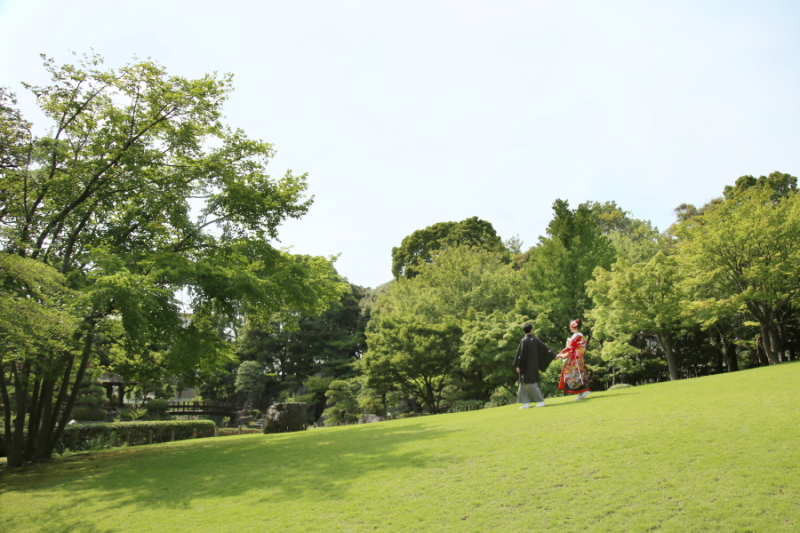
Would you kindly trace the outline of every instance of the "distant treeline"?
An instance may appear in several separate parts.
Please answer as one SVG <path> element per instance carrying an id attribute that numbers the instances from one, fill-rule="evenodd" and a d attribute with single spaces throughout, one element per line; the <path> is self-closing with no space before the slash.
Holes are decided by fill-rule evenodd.
<path id="1" fill-rule="evenodd" d="M 489 222 L 474 218 L 458 222 L 443 222 L 414 232 L 392 250 L 394 280 L 371 291 L 351 285 L 352 290 L 320 316 L 302 318 L 299 331 L 283 331 L 278 323 L 269 330 L 255 327 L 245 330 L 238 349 L 240 359 L 257 360 L 275 376 L 265 395 L 311 402 L 334 423 L 353 421 L 362 413 L 385 414 L 392 411 L 440 412 L 466 405 L 508 401 L 516 380 L 510 364 L 525 321 L 533 322 L 534 333 L 556 350 L 564 346 L 570 319 L 582 318 L 588 342 L 587 361 L 595 389 L 726 372 L 798 358 L 800 332 L 800 206 L 795 177 L 777 172 L 758 178 L 743 176 L 724 189 L 722 196 L 701 207 L 685 204 L 676 209 L 676 223 L 661 233 L 647 221 L 636 219 L 613 202 L 588 202 L 571 209 L 566 201 L 556 200 L 546 235 L 524 252 L 518 236 L 502 242 Z M 544 376 L 543 390 L 556 395 L 557 364 Z M 229 387 L 205 388 L 205 394 L 224 396 L 236 393 Z"/>

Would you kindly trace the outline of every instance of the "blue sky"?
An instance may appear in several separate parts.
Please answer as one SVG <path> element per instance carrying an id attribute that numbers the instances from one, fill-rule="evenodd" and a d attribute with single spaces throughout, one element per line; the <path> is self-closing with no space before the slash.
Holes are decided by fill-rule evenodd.
<path id="1" fill-rule="evenodd" d="M 704 204 L 740 175 L 779 171 L 800 175 L 800 31 L 800 11 L 795 2 L 506 1 L 501 3 L 457 1 L 362 2 L 358 1 L 254 2 L 62 0 L 0 0 L 0 84 L 18 91 L 25 115 L 38 122 L 34 106 L 18 82 L 45 83 L 40 52 L 66 63 L 70 51 L 101 53 L 112 68 L 134 57 L 153 58 L 178 75 L 197 77 L 212 71 L 234 73 L 235 90 L 226 107 L 227 123 L 274 144 L 279 153 L 271 164 L 273 175 L 307 172 L 315 203 L 307 217 L 284 225 L 280 240 L 299 254 L 340 255 L 336 268 L 354 283 L 373 287 L 390 279 L 391 249 L 411 232 L 437 222 L 477 216 L 492 222 L 503 239 L 517 234 L 529 247 L 545 232 L 554 199 L 614 201 L 637 217 L 650 220 L 662 230 L 674 220 L 672 210 L 682 202 Z"/>

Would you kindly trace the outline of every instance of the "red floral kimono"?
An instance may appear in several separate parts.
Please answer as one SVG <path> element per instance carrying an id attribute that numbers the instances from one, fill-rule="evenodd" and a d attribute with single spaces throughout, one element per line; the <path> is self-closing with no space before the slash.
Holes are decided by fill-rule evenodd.
<path id="1" fill-rule="evenodd" d="M 568 394 L 574 394 L 589 391 L 588 374 L 584 359 L 584 355 L 586 342 L 583 336 L 580 332 L 576 332 L 567 342 L 566 348 L 561 351 L 559 355 L 566 355 L 562 369 L 558 388 Z"/>

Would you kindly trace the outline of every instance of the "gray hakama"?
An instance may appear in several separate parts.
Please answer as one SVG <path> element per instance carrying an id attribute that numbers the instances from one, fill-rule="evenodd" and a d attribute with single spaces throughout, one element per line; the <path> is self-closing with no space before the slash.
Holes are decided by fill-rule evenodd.
<path id="1" fill-rule="evenodd" d="M 536 403 L 543 402 L 544 399 L 537 383 L 524 383 L 520 382 L 518 392 L 518 403 Z"/>

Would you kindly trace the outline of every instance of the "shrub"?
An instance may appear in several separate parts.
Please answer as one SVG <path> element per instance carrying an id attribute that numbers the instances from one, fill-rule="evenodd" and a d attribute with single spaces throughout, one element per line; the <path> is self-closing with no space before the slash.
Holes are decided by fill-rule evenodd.
<path id="1" fill-rule="evenodd" d="M 105 421 L 107 417 L 107 412 L 103 409 L 98 407 L 80 406 L 73 407 L 72 418 L 77 421 Z"/>
<path id="2" fill-rule="evenodd" d="M 632 387 L 632 385 L 624 383 L 620 383 L 612 386 L 607 390 L 616 390 L 621 389 L 628 388 Z"/>
<path id="3" fill-rule="evenodd" d="M 124 408 L 120 413 L 121 418 L 127 419 L 131 421 L 135 421 L 144 417 L 147 413 L 146 409 L 142 409 L 133 407 L 135 408 Z"/>
<path id="4" fill-rule="evenodd" d="M 145 406 L 148 418 L 151 420 L 161 420 L 167 418 L 167 412 L 169 408 L 169 403 L 167 399 L 155 399 L 149 400 Z"/>
<path id="5" fill-rule="evenodd" d="M 546 371 L 540 374 L 540 381 L 539 386 L 544 398 L 550 398 L 562 396 L 565 394 L 557 388 L 560 380 L 562 364 L 559 359 L 557 360 L 551 363 Z"/>
<path id="6" fill-rule="evenodd" d="M 102 385 L 94 378 L 87 375 L 82 382 L 79 389 L 75 404 L 76 407 L 82 407 L 101 408 L 105 400 L 106 392 Z M 94 420 L 87 417 L 85 420 Z"/>
<path id="7" fill-rule="evenodd" d="M 341 380 L 331 382 L 329 389 L 325 394 L 328 399 L 328 408 L 323 412 L 323 416 L 327 417 L 324 425 L 329 426 L 356 422 L 361 414 L 358 408 L 354 394 L 352 385 L 347 381 Z"/>
<path id="8" fill-rule="evenodd" d="M 517 397 L 515 393 L 503 387 L 499 387 L 493 391 L 488 402 L 486 403 L 485 407 L 489 408 L 494 407 L 498 407 L 516 403 Z"/>

